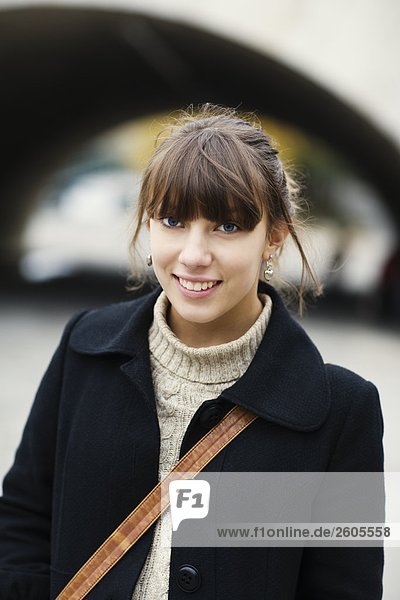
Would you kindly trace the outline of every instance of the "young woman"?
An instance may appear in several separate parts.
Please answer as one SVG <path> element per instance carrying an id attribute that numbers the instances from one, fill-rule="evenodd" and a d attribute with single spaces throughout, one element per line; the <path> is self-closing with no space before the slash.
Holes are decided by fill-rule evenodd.
<path id="1" fill-rule="evenodd" d="M 185 453 L 235 405 L 243 406 L 259 417 L 210 462 L 205 471 L 260 472 L 381 471 L 383 467 L 381 410 L 376 386 L 348 370 L 325 362 L 301 326 L 293 319 L 273 283 L 279 254 L 290 235 L 303 260 L 303 276 L 300 288 L 300 310 L 307 274 L 318 291 L 317 283 L 297 235 L 297 202 L 270 138 L 254 123 L 230 110 L 206 105 L 196 117 L 185 113 L 155 151 L 144 175 L 133 242 L 135 246 L 142 224 L 150 231 L 151 253 L 148 258 L 160 285 L 142 298 L 76 314 L 67 325 L 58 348 L 41 383 L 14 464 L 5 479 L 0 508 L 0 599 L 42 600 L 55 597 L 83 563 Z M 157 521 L 86 597 L 95 600 L 184 599 L 189 594 L 198 599 L 275 600 L 376 600 L 381 597 L 382 548 L 309 547 L 233 548 L 164 547 L 161 543 L 161 520 Z"/>

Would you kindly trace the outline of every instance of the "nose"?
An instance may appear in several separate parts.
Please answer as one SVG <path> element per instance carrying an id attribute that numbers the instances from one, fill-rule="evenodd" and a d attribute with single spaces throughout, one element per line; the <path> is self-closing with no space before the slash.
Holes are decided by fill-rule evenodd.
<path id="1" fill-rule="evenodd" d="M 179 255 L 179 261 L 189 269 L 196 269 L 200 267 L 208 267 L 212 262 L 212 258 L 206 234 L 201 231 L 193 229 L 193 230 L 188 231 L 183 241 L 183 246 Z"/>

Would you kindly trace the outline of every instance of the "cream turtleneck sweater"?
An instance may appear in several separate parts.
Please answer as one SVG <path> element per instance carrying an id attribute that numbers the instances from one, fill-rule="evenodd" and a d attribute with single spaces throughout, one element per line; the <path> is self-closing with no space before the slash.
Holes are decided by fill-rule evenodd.
<path id="1" fill-rule="evenodd" d="M 248 331 L 239 338 L 228 343 L 202 348 L 195 348 L 187 346 L 180 341 L 169 328 L 166 318 L 169 301 L 163 291 L 154 305 L 154 319 L 149 331 L 149 345 L 152 374 L 160 432 L 159 481 L 171 470 L 178 460 L 183 437 L 194 414 L 204 401 L 216 398 L 227 388 L 232 386 L 247 370 L 263 337 L 270 317 L 272 302 L 268 295 L 259 295 L 264 307 L 258 318 Z M 171 543 L 172 530 L 169 510 L 157 521 L 151 548 L 134 590 L 132 600 L 167 600 L 168 596 Z"/>

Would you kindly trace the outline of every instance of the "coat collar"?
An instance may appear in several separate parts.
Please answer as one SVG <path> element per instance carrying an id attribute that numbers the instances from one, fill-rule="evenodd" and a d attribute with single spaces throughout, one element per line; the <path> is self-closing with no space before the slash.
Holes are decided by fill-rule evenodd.
<path id="1" fill-rule="evenodd" d="M 319 428 L 326 419 L 330 406 L 330 397 L 325 365 L 318 350 L 299 323 L 292 317 L 276 290 L 268 284 L 260 282 L 259 291 L 268 294 L 272 300 L 272 311 L 266 332 L 253 360 L 245 374 L 233 385 L 222 393 L 223 397 L 250 410 L 266 420 L 300 431 L 311 431 Z M 94 355 L 114 353 L 127 355 L 133 359 L 121 366 L 122 370 L 139 359 L 142 368 L 150 363 L 143 358 L 148 356 L 148 331 L 153 318 L 153 306 L 162 289 L 158 287 L 150 293 L 136 300 L 116 304 L 89 312 L 81 318 L 71 334 L 70 345 L 77 352 Z M 146 384 L 147 391 L 151 388 L 151 381 Z M 140 371 L 136 365 L 136 375 Z M 143 381 L 143 370 L 140 377 Z"/>

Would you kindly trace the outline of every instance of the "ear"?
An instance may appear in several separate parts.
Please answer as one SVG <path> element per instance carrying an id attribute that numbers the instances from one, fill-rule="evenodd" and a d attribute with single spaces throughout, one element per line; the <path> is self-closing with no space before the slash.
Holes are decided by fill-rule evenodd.
<path id="1" fill-rule="evenodd" d="M 264 249 L 262 257 L 263 260 L 267 260 L 270 255 L 274 255 L 277 251 L 283 244 L 285 240 L 289 233 L 288 227 L 286 223 L 284 223 L 277 226 L 269 233 L 267 243 Z"/>

